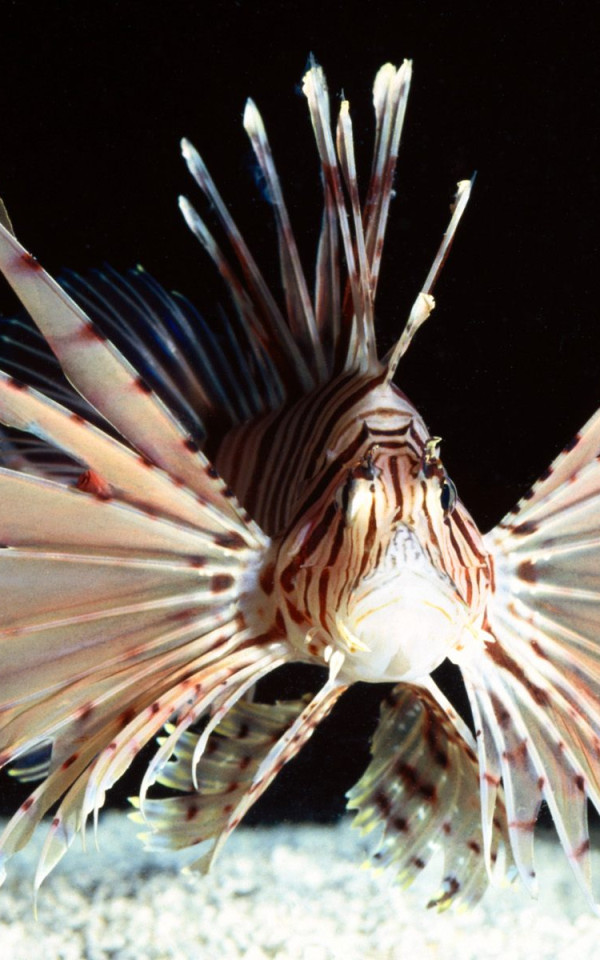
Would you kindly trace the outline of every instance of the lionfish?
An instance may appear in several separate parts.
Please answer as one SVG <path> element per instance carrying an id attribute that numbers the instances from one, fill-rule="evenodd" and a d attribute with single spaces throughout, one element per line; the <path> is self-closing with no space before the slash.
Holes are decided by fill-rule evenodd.
<path id="1" fill-rule="evenodd" d="M 370 181 L 361 205 L 348 101 L 342 99 L 334 134 L 324 72 L 313 62 L 303 81 L 319 157 L 324 199 L 313 294 L 308 287 L 261 115 L 249 100 L 243 117 L 275 221 L 284 303 L 277 303 L 199 154 L 184 140 L 183 156 L 221 226 L 229 253 L 186 199 L 180 201 L 183 215 L 225 282 L 233 309 L 210 322 L 139 269 L 122 276 L 108 269 L 85 279 L 70 273 L 59 286 L 20 245 L 3 213 L 0 267 L 33 320 L 4 320 L 0 407 L 3 465 L 0 471 L 1 603 L 0 758 L 22 781 L 41 781 L 10 820 L 0 840 L 0 866 L 26 844 L 45 813 L 55 810 L 34 881 L 39 886 L 146 743 L 159 736 L 134 803 L 148 841 L 164 848 L 198 848 L 194 865 L 206 870 L 232 830 L 352 683 L 390 682 L 372 744 L 372 761 L 348 798 L 359 828 L 376 831 L 375 860 L 408 886 L 439 849 L 444 857 L 441 880 L 430 906 L 475 903 L 496 873 L 517 874 L 534 894 L 533 832 L 542 801 L 548 805 L 568 860 L 592 905 L 587 798 L 600 810 L 600 457 L 600 413 L 593 417 L 503 521 L 483 537 L 458 496 L 420 414 L 392 381 L 400 359 L 434 306 L 432 291 L 469 196 L 470 182 L 460 182 L 447 231 L 401 335 L 384 357 L 377 352 L 374 305 L 411 69 L 382 66 L 373 84 L 376 130 Z M 273 702 L 260 698 L 260 679 L 291 661 L 323 666 L 327 680 L 314 696 Z M 446 658 L 460 669 L 470 703 L 474 734 L 430 676 Z"/>

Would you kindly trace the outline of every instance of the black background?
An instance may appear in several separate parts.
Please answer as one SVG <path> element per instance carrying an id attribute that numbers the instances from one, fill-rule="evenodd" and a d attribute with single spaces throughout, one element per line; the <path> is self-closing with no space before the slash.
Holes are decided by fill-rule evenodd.
<path id="1" fill-rule="evenodd" d="M 598 253 L 600 138 L 598 40 L 591 3 L 345 2 L 173 2 L 160 4 L 105 2 L 0 3 L 0 189 L 21 240 L 53 272 L 66 265 L 81 270 L 107 261 L 120 270 L 140 262 L 160 280 L 206 308 L 221 294 L 210 267 L 179 215 L 176 199 L 180 192 L 199 198 L 179 156 L 178 140 L 187 135 L 202 153 L 267 274 L 276 278 L 273 231 L 268 206 L 261 196 L 241 121 L 245 96 L 252 95 L 263 113 L 304 258 L 310 267 L 319 220 L 321 198 L 315 150 L 300 83 L 310 51 L 324 65 L 333 97 L 343 90 L 351 102 L 360 169 L 368 172 L 372 131 L 371 84 L 381 63 L 413 57 L 415 70 L 383 263 L 378 313 L 385 343 L 401 328 L 439 242 L 456 181 L 479 171 L 475 189 L 453 250 L 436 291 L 438 307 L 403 361 L 397 379 L 443 442 L 443 457 L 462 497 L 484 530 L 496 523 L 599 404 L 600 280 Z M 355 689 L 261 804 L 262 817 L 326 817 L 341 809 L 343 793 L 363 769 L 381 691 Z M 13 787 L 0 780 L 0 803 L 6 810 Z M 15 307 L 3 288 L 0 303 L 5 313 Z"/>

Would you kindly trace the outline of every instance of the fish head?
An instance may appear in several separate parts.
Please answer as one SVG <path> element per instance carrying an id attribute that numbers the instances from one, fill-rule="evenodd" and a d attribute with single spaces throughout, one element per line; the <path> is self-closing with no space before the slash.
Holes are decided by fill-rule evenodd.
<path id="1" fill-rule="evenodd" d="M 280 555 L 280 576 L 288 633 L 297 645 L 318 658 L 329 657 L 332 649 L 340 649 L 344 656 L 343 681 L 410 681 L 431 673 L 460 642 L 464 631 L 473 629 L 482 616 L 490 577 L 480 533 L 458 500 L 455 488 L 439 460 L 439 438 L 428 439 L 415 454 L 415 447 L 399 451 L 393 444 L 372 443 L 337 479 L 335 484 L 285 540 Z"/>

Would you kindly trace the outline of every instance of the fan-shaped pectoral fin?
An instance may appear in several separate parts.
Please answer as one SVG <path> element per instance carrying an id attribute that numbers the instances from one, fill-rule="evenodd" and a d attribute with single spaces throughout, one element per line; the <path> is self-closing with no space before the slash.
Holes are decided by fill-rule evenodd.
<path id="1" fill-rule="evenodd" d="M 429 680 L 423 685 L 399 684 L 383 703 L 380 721 L 372 745 L 373 758 L 363 777 L 349 793 L 349 808 L 358 810 L 353 824 L 366 833 L 380 827 L 373 860 L 379 866 L 393 870 L 402 884 L 409 886 L 438 850 L 442 849 L 444 859 L 441 891 L 429 901 L 429 906 L 441 909 L 459 903 L 467 905 L 477 902 L 486 890 L 488 883 L 480 807 L 478 765 L 473 738 L 465 724 L 433 682 Z M 489 844 L 490 860 L 495 863 L 501 841 L 508 850 L 505 813 L 500 799 L 494 816 Z"/>
<path id="2" fill-rule="evenodd" d="M 600 433 L 600 413 L 595 413 L 511 513 L 485 537 L 494 567 L 494 588 L 488 601 L 486 631 L 465 644 L 460 662 L 478 727 L 482 732 L 479 741 L 482 763 L 503 779 L 513 851 L 523 880 L 533 888 L 533 828 L 542 799 L 548 804 L 566 855 L 587 897 L 593 903 L 587 809 L 587 798 L 600 810 L 600 537 L 599 533 L 600 463 L 597 456 Z"/>
<path id="3" fill-rule="evenodd" d="M 208 736 L 187 732 L 178 737 L 175 760 L 165 763 L 156 781 L 178 791 L 178 796 L 162 799 L 132 799 L 139 811 L 132 815 L 137 822 L 145 822 L 152 830 L 142 836 L 150 847 L 166 847 L 179 849 L 204 844 L 202 856 L 191 865 L 204 871 L 208 870 L 228 837 L 249 809 L 267 788 L 284 765 L 295 756 L 330 710 L 346 687 L 339 683 L 333 671 L 327 682 L 313 698 L 269 704 L 240 700 Z"/>
<path id="4" fill-rule="evenodd" d="M 597 910 L 592 894 L 590 844 L 587 820 L 587 796 L 598 806 L 600 786 L 597 769 L 600 744 L 599 711 L 588 709 L 585 699 L 579 698 L 568 674 L 561 675 L 552 659 L 534 652 L 525 638 L 532 626 L 523 621 L 522 634 L 509 632 L 502 626 L 496 635 L 485 633 L 464 648 L 459 661 L 475 718 L 482 776 L 492 782 L 502 781 L 506 803 L 510 841 L 515 862 L 522 880 L 533 896 L 537 893 L 533 851 L 534 830 L 542 800 L 548 804 L 562 845 L 578 880 L 592 906 Z"/>

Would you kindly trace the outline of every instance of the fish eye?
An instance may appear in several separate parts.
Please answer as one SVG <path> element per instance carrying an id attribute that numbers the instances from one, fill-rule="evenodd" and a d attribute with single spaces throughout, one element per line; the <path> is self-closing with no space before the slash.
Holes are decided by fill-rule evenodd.
<path id="1" fill-rule="evenodd" d="M 451 478 L 445 477 L 442 482 L 440 497 L 441 506 L 445 514 L 448 515 L 453 511 L 456 504 L 457 496 L 457 490 Z"/>

